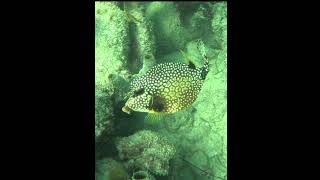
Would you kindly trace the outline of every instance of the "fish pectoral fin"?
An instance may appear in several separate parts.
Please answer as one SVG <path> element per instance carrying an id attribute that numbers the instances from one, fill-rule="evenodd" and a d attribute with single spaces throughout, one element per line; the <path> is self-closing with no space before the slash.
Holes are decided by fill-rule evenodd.
<path id="1" fill-rule="evenodd" d="M 160 122 L 162 115 L 157 113 L 148 113 L 146 117 L 144 119 L 144 123 L 150 125 L 156 125 Z"/>

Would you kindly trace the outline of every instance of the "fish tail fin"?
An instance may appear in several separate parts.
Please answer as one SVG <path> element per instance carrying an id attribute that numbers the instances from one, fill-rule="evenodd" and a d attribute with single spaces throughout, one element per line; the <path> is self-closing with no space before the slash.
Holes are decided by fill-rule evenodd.
<path id="1" fill-rule="evenodd" d="M 202 40 L 200 39 L 198 40 L 197 41 L 197 47 L 200 53 L 204 60 L 204 65 L 201 69 L 201 78 L 204 79 L 205 79 L 205 78 L 209 71 L 209 61 L 207 55 L 205 51 L 205 46 Z"/>

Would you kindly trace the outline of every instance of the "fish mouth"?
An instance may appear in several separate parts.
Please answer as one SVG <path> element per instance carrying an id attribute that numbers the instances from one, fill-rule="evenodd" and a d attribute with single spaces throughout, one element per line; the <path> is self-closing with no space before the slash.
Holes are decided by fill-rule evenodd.
<path id="1" fill-rule="evenodd" d="M 122 106 L 122 111 L 128 114 L 130 114 L 132 111 L 131 107 L 130 109 L 126 104 L 123 108 Z"/>

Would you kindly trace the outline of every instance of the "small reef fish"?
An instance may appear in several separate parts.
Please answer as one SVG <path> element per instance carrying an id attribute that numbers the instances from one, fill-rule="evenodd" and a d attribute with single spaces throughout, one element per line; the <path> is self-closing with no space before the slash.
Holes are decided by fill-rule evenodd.
<path id="1" fill-rule="evenodd" d="M 196 99 L 200 91 L 209 69 L 209 64 L 207 56 L 203 53 L 204 66 L 200 68 L 196 68 L 194 64 L 189 60 L 189 64 L 171 62 L 158 64 L 153 67 L 143 75 L 134 79 L 133 80 L 130 85 L 130 91 L 128 94 L 129 98 L 122 109 L 122 111 L 129 114 L 133 111 L 161 114 L 173 113 L 189 107 Z"/>

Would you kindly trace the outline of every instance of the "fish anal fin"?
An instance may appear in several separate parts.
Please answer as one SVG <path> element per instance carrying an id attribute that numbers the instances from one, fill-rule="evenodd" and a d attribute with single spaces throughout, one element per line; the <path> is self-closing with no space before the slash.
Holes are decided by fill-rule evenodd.
<path id="1" fill-rule="evenodd" d="M 146 117 L 144 119 L 144 123 L 150 125 L 155 125 L 159 123 L 161 119 L 162 115 L 161 115 L 157 113 L 148 113 Z"/>

